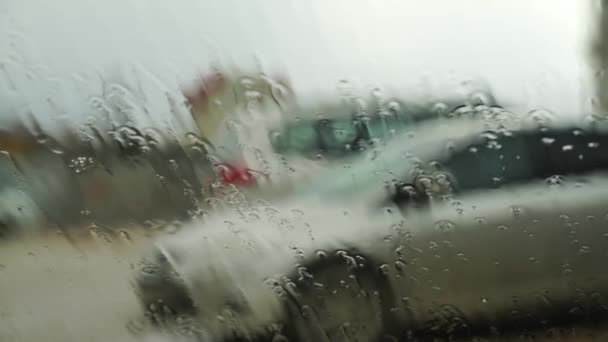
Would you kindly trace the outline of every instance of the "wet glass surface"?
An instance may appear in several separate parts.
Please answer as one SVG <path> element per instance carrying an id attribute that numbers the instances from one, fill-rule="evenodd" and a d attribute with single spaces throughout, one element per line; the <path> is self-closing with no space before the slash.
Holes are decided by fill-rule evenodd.
<path id="1" fill-rule="evenodd" d="M 0 341 L 199 341 L 418 341 L 605 340 L 608 287 L 604 264 L 608 241 L 605 201 L 608 197 L 606 109 L 604 1 L 438 1 L 189 1 L 157 3 L 142 0 L 93 2 L 69 0 L 51 2 L 6 0 L 0 3 Z"/>

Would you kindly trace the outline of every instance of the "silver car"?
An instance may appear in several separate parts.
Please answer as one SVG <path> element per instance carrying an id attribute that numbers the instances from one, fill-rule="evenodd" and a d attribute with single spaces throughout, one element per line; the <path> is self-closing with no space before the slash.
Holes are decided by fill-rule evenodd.
<path id="1" fill-rule="evenodd" d="M 497 129 L 482 121 L 452 120 L 422 127 L 408 143 L 390 146 L 350 170 L 351 177 L 321 179 L 316 187 L 302 183 L 299 196 L 276 208 L 264 201 L 232 215 L 217 217 L 210 222 L 194 222 L 177 235 L 161 240 L 135 281 L 143 304 L 154 319 L 161 322 L 163 309 L 195 317 L 200 339 L 224 340 L 235 335 L 246 338 L 280 332 L 300 340 L 342 340 L 348 332 L 364 340 L 380 334 L 489 334 L 493 328 L 500 332 L 523 326 L 576 321 L 567 311 L 588 310 L 576 306 L 576 282 L 598 275 L 598 257 L 588 256 L 602 251 L 596 244 L 603 242 L 603 217 L 601 201 L 608 197 L 608 179 L 593 173 L 606 171 L 606 159 L 598 147 L 608 143 L 604 130 L 592 127 L 584 129 L 566 122 L 555 122 L 542 128 Z M 603 283 L 590 283 L 593 291 L 604 291 Z M 561 277 L 564 272 L 577 277 Z M 407 186 L 407 193 L 398 192 Z"/>
<path id="2" fill-rule="evenodd" d="M 556 186 L 548 186 L 544 181 L 490 191 L 472 192 L 451 202 L 403 215 L 396 211 L 375 212 L 365 205 L 296 201 L 276 207 L 260 204 L 244 217 L 239 213 L 204 223 L 195 222 L 175 235 L 159 240 L 155 254 L 154 272 L 140 275 L 138 291 L 151 316 L 169 326 L 167 316 L 183 321 L 188 316 L 198 339 L 204 341 L 252 340 L 284 337 L 292 341 L 327 341 L 395 339 L 442 337 L 500 336 L 570 323 L 592 323 L 606 316 L 608 277 L 604 271 L 603 257 L 608 243 L 605 219 L 608 181 L 606 173 L 579 177 Z"/>

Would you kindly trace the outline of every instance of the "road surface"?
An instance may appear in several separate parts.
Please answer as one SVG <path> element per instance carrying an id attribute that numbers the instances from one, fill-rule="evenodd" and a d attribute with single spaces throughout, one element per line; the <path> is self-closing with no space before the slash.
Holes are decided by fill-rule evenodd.
<path id="1" fill-rule="evenodd" d="M 102 235 L 84 226 L 76 237 L 70 234 L 72 241 L 56 231 L 40 236 L 0 242 L 0 341 L 5 342 L 136 342 L 176 342 L 176 337 L 170 338 L 150 332 L 143 320 L 129 281 L 132 268 L 145 248 L 150 245 L 152 238 L 146 236 L 143 229 L 138 227 L 124 227 L 128 234 L 118 233 L 111 237 Z M 546 341 L 608 341 L 608 333 L 574 329 L 567 331 L 566 336 Z M 514 339 L 521 342 L 526 339 Z"/>

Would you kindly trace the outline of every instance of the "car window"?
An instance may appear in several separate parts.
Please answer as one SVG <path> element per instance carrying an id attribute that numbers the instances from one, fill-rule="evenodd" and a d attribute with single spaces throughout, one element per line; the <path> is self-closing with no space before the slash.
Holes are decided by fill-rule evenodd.
<path id="1" fill-rule="evenodd" d="M 466 150 L 451 156 L 445 165 L 458 181 L 458 185 L 464 189 L 478 187 L 497 187 L 512 182 L 523 181 L 530 178 L 544 179 L 557 175 L 566 177 L 570 174 L 578 174 L 592 171 L 605 170 L 608 165 L 608 160 L 598 147 L 607 141 L 608 135 L 603 131 L 585 131 L 574 128 L 570 129 L 518 132 L 507 135 L 491 136 L 482 143 L 472 145 Z M 469 165 L 479 165 L 473 169 Z"/>
<path id="2" fill-rule="evenodd" d="M 451 186 L 450 191 L 460 193 L 474 190 L 499 188 L 511 184 L 524 184 L 528 182 L 543 180 L 550 184 L 563 182 L 566 177 L 582 174 L 607 171 L 608 161 L 598 148 L 608 137 L 602 130 L 582 130 L 576 127 L 569 129 L 563 128 L 553 129 L 510 131 L 501 133 L 487 132 L 480 135 L 484 138 L 459 150 L 444 159 L 439 158 L 424 162 L 427 175 L 443 171 L 447 172 Z M 416 191 L 419 201 L 427 197 L 423 194 L 424 189 L 417 186 L 415 177 L 405 175 L 404 179 L 396 183 L 395 201 L 399 203 L 408 202 Z"/>

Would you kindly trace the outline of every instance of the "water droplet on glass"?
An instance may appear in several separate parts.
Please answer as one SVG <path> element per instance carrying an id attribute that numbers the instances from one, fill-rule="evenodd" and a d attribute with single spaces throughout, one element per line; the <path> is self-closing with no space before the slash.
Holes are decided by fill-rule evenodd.
<path id="1" fill-rule="evenodd" d="M 507 231 L 509 230 L 508 226 L 504 225 L 499 225 L 498 228 L 500 231 Z"/>
<path id="2" fill-rule="evenodd" d="M 579 252 L 582 254 L 587 254 L 591 253 L 591 247 L 586 245 L 584 245 L 579 248 Z"/>
<path id="3" fill-rule="evenodd" d="M 543 144 L 548 145 L 550 145 L 554 143 L 555 142 L 555 138 L 545 137 L 544 136 L 541 140 Z"/>
<path id="4" fill-rule="evenodd" d="M 455 224 L 452 222 L 448 220 L 439 220 L 441 221 L 437 221 L 435 225 L 438 230 L 445 232 L 451 231 L 455 228 Z"/>
<path id="5" fill-rule="evenodd" d="M 520 207 L 516 206 L 512 206 L 511 209 L 512 214 L 517 217 L 521 215 L 523 211 L 524 210 Z"/>
<path id="6" fill-rule="evenodd" d="M 382 274 L 384 275 L 388 275 L 390 272 L 390 266 L 386 264 L 384 264 L 379 267 Z"/>
<path id="7" fill-rule="evenodd" d="M 553 175 L 546 179 L 546 183 L 549 185 L 559 185 L 563 183 L 564 182 L 564 178 L 562 176 L 558 175 Z"/>
<path id="8" fill-rule="evenodd" d="M 121 232 L 119 233 L 121 237 L 125 240 L 130 242 L 132 241 L 131 238 L 130 234 L 125 230 L 124 229 L 119 231 Z"/>

